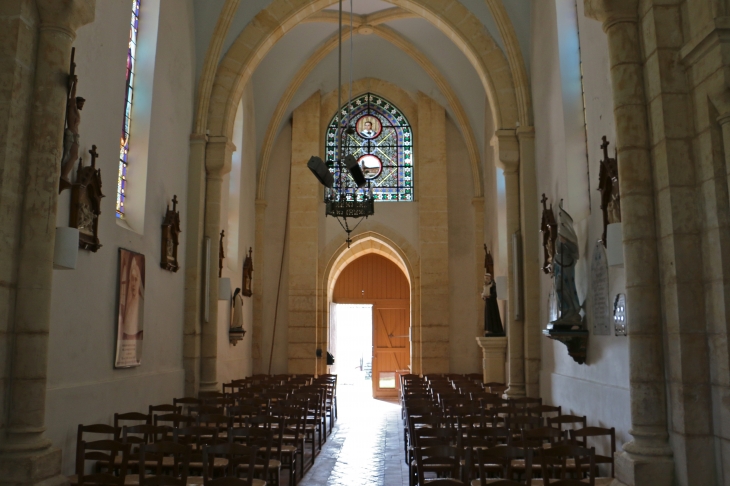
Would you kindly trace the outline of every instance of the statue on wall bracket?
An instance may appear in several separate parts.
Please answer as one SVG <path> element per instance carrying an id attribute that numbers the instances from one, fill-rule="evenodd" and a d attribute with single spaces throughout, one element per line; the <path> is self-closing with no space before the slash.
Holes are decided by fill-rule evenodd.
<path id="1" fill-rule="evenodd" d="M 553 270 L 553 261 L 555 253 L 555 243 L 558 233 L 558 227 L 556 223 L 551 203 L 549 209 L 546 204 L 548 199 L 543 192 L 541 201 L 543 205 L 543 209 L 540 232 L 543 234 L 543 241 L 544 263 L 542 269 L 545 274 L 552 274 Z"/>
<path id="2" fill-rule="evenodd" d="M 578 298 L 575 280 L 575 268 L 580 255 L 577 236 L 573 227 L 573 219 L 562 207 L 563 203 L 561 199 L 559 206 L 557 238 L 555 248 L 556 249 L 552 264 L 555 292 L 557 299 L 559 314 L 559 318 L 551 322 L 547 329 L 567 328 L 571 329 L 582 326 L 581 305 Z"/>
<path id="3" fill-rule="evenodd" d="M 599 181 L 598 189 L 601 194 L 601 207 L 603 214 L 603 226 L 602 241 L 605 248 L 607 245 L 607 225 L 621 222 L 620 200 L 619 179 L 617 161 L 617 157 L 609 158 L 608 153 L 608 142 L 606 136 L 602 136 L 602 147 L 605 158 L 600 162 Z"/>
<path id="4" fill-rule="evenodd" d="M 180 224 L 180 217 L 179 212 L 176 208 L 178 201 L 176 195 L 172 198 L 173 207 L 171 211 L 168 203 L 166 213 L 162 223 L 161 244 L 161 259 L 160 266 L 164 269 L 173 272 L 177 272 L 179 268 L 177 256 L 179 241 L 179 234 L 181 233 Z"/>
<path id="5" fill-rule="evenodd" d="M 72 48 L 70 71 L 68 81 L 67 102 L 63 143 L 63 154 L 61 164 L 61 173 L 59 187 L 59 194 L 64 190 L 72 187 L 69 176 L 79 156 L 79 147 L 80 139 L 79 130 L 81 119 L 80 112 L 83 108 L 85 102 L 84 98 L 76 96 L 78 82 L 78 78 L 75 72 L 76 65 L 74 61 L 75 53 L 75 48 Z"/>
<path id="6" fill-rule="evenodd" d="M 221 230 L 219 242 L 219 278 L 222 278 L 223 262 L 225 255 L 223 243 L 223 239 L 225 236 L 225 231 Z"/>
<path id="7" fill-rule="evenodd" d="M 252 247 L 250 247 L 248 254 L 244 262 L 242 275 L 243 277 L 243 286 L 242 295 L 249 297 L 252 296 L 252 274 L 253 270 L 252 255 Z"/>
<path id="8" fill-rule="evenodd" d="M 484 337 L 500 337 L 505 335 L 497 300 L 497 292 L 496 283 L 493 277 L 494 269 L 494 260 L 485 243 L 484 247 L 485 253 L 485 266 L 484 283 L 481 298 L 485 301 L 484 322 Z"/>
<path id="9" fill-rule="evenodd" d="M 90 151 L 91 157 L 91 166 L 84 167 L 80 158 L 75 182 L 70 186 L 72 190 L 70 210 L 69 226 L 79 230 L 79 248 L 95 252 L 102 246 L 98 237 L 98 224 L 101 211 L 101 200 L 104 196 L 101 191 L 102 184 L 100 170 L 96 168 L 96 160 L 98 156 L 95 144 Z"/>

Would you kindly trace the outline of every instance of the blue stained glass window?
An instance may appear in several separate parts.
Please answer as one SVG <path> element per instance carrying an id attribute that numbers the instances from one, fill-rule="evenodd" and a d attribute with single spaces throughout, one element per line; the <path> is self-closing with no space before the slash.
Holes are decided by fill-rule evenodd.
<path id="1" fill-rule="evenodd" d="M 127 186 L 127 177 L 129 145 L 134 79 L 136 59 L 137 38 L 138 30 L 140 6 L 141 0 L 132 0 L 132 10 L 128 49 L 126 67 L 126 77 L 124 111 L 124 116 L 121 133 L 119 170 L 118 177 L 117 192 L 116 213 L 117 217 L 123 217 L 125 212 L 125 202 Z"/>
<path id="2" fill-rule="evenodd" d="M 372 93 L 366 93 L 352 100 L 349 106 L 349 118 L 347 104 L 340 108 L 341 127 L 354 127 L 354 133 L 348 134 L 341 130 L 343 155 L 351 154 L 356 158 L 372 188 L 373 196 L 376 201 L 413 201 L 414 177 L 413 136 L 412 129 L 403 113 L 390 102 L 379 96 Z M 362 190 L 358 194 L 356 184 L 349 174 L 341 174 L 336 163 L 337 159 L 337 115 L 335 115 L 328 126 L 326 137 L 326 161 L 335 178 L 335 189 L 344 188 L 349 198 L 362 198 Z"/>

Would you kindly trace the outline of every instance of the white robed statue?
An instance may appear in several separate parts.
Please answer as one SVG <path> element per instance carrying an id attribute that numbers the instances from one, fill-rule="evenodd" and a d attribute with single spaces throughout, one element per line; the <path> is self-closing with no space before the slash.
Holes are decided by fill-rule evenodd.
<path id="1" fill-rule="evenodd" d="M 558 235 L 556 243 L 556 251 L 553 262 L 555 294 L 558 302 L 559 318 L 551 323 L 555 325 L 581 325 L 582 321 L 580 313 L 581 307 L 577 293 L 575 279 L 575 267 L 580 255 L 579 250 L 577 236 L 573 227 L 573 218 L 562 208 L 562 199 L 559 205 L 558 230 Z"/>

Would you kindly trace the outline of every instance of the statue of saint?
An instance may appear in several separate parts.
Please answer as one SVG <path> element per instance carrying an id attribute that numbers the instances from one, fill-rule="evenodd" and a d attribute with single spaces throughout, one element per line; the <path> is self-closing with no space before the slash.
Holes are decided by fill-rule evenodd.
<path id="1" fill-rule="evenodd" d="M 558 226 L 558 233 L 555 245 L 556 252 L 553 261 L 555 294 L 557 299 L 560 317 L 551 324 L 574 325 L 582 325 L 582 319 L 580 312 L 581 307 L 577 293 L 575 279 L 575 267 L 579 257 L 579 250 L 577 236 L 574 230 L 572 217 L 562 208 L 562 199 L 559 205 Z"/>
<path id="2" fill-rule="evenodd" d="M 84 98 L 76 96 L 78 80 L 77 75 L 72 75 L 71 80 L 71 87 L 70 94 L 67 101 L 66 120 L 66 127 L 64 133 L 63 154 L 61 176 L 61 190 L 71 186 L 68 176 L 78 159 L 79 153 L 79 128 L 81 120 L 80 112 L 83 108 L 85 102 Z"/>
<path id="3" fill-rule="evenodd" d="M 233 295 L 232 300 L 232 311 L 230 327 L 230 331 L 235 332 L 239 332 L 243 333 L 243 301 L 240 288 L 236 288 Z"/>
<path id="4" fill-rule="evenodd" d="M 501 320 L 497 299 L 497 295 L 496 284 L 490 273 L 485 273 L 483 290 L 481 296 L 485 302 L 484 321 L 484 333 L 485 337 L 496 336 L 503 336 L 505 335 Z"/>

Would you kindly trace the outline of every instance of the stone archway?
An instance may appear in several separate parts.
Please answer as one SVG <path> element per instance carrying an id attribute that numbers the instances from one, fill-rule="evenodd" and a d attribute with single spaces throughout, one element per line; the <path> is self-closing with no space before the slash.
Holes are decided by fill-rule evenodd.
<path id="1" fill-rule="evenodd" d="M 329 305 L 332 301 L 334 287 L 338 277 L 347 266 L 356 259 L 368 254 L 377 254 L 390 260 L 404 273 L 410 285 L 411 315 L 411 341 L 410 351 L 412 372 L 420 373 L 420 313 L 420 282 L 417 256 L 413 250 L 407 247 L 405 241 L 403 247 L 380 233 L 369 231 L 355 236 L 349 248 L 345 244 L 341 244 L 336 248 L 328 248 L 324 251 L 330 255 L 324 268 L 320 268 L 321 281 L 325 287 L 322 297 L 323 301 L 320 314 L 317 320 L 322 329 L 318 334 L 320 340 L 316 345 L 322 349 L 327 349 L 330 323 Z M 317 371 L 323 373 L 326 369 L 323 363 Z"/>

